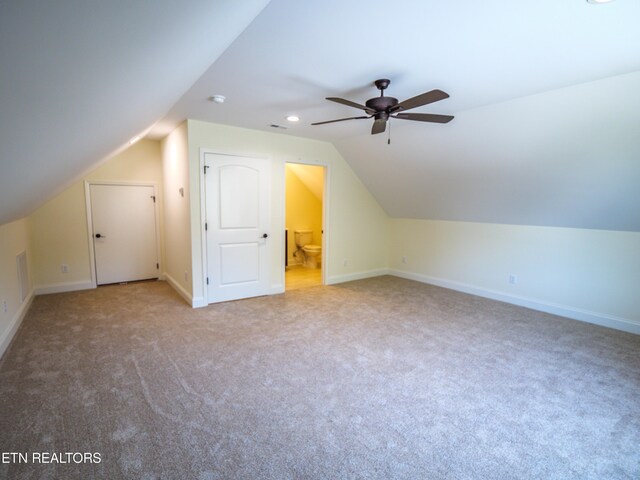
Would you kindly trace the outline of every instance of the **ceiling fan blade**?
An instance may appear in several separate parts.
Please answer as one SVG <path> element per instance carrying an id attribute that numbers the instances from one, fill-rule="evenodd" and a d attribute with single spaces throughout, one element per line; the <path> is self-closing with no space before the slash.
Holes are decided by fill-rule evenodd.
<path id="1" fill-rule="evenodd" d="M 371 132 L 372 135 L 382 133 L 386 130 L 386 119 L 376 119 L 373 124 Z"/>
<path id="2" fill-rule="evenodd" d="M 369 113 L 375 113 L 375 110 L 374 110 L 363 105 L 358 104 L 345 99 L 334 97 L 326 97 L 326 100 L 332 101 L 338 103 L 355 108 L 359 109 L 364 110 Z"/>
<path id="3" fill-rule="evenodd" d="M 441 123 L 447 123 L 452 120 L 455 116 L 434 114 L 412 113 L 399 113 L 392 118 L 394 118 L 426 122 Z"/>
<path id="4" fill-rule="evenodd" d="M 388 110 L 392 113 L 415 108 L 445 99 L 449 97 L 447 93 L 438 89 L 416 96 L 401 102 Z"/>
<path id="5" fill-rule="evenodd" d="M 359 117 L 354 117 L 344 118 L 328 121 L 318 122 L 310 124 L 312 125 L 319 125 L 344 121 L 349 120 L 360 119 L 364 119 L 371 118 L 368 116 L 357 116 Z"/>

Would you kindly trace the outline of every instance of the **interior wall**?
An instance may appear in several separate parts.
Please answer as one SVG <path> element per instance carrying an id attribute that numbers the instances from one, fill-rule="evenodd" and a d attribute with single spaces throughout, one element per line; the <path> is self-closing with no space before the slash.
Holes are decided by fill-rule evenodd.
<path id="1" fill-rule="evenodd" d="M 32 265 L 33 261 L 29 244 L 29 228 L 28 219 L 24 218 L 7 224 L 0 225 L 0 357 L 5 352 L 20 324 L 33 296 L 31 285 L 27 296 L 23 302 L 21 298 L 21 286 L 18 275 L 16 256 L 25 251 L 27 252 L 27 263 L 29 270 L 29 276 L 31 280 L 33 273 Z"/>
<path id="2" fill-rule="evenodd" d="M 29 218 L 32 232 L 31 242 L 34 262 L 34 285 L 44 293 L 52 291 L 75 290 L 92 288 L 84 186 L 83 182 L 76 182 L 35 211 Z M 62 273 L 61 267 L 62 263 L 68 265 L 68 273 Z"/>
<path id="3" fill-rule="evenodd" d="M 392 273 L 409 278 L 502 300 L 569 317 L 640 333 L 640 297 L 637 292 L 640 281 L 640 233 L 566 228 L 402 219 L 391 219 L 390 224 L 389 265 Z M 517 275 L 516 284 L 509 283 L 509 275 Z"/>
<path id="4" fill-rule="evenodd" d="M 272 289 L 284 291 L 284 238 L 285 163 L 289 161 L 322 165 L 327 165 L 328 182 L 325 243 L 325 267 L 327 283 L 336 283 L 386 272 L 387 262 L 387 215 L 357 177 L 331 143 L 280 134 L 188 120 L 189 160 L 190 170 L 191 232 L 194 303 L 204 304 L 205 294 L 203 281 L 200 200 L 200 149 L 204 148 L 218 153 L 247 155 L 270 158 L 273 163 L 274 178 L 272 187 L 273 225 L 271 236 L 273 240 Z"/>
<path id="5" fill-rule="evenodd" d="M 75 183 L 35 211 L 29 218 L 34 269 L 34 283 L 37 293 L 43 293 L 83 289 L 92 287 L 84 180 L 132 182 L 136 181 L 155 182 L 158 186 L 158 202 L 161 239 L 161 263 L 163 250 L 162 233 L 163 228 L 162 219 L 162 171 L 159 141 L 141 140 L 124 151 L 103 163 L 95 170 L 86 175 L 84 179 Z M 63 273 L 61 267 L 62 263 L 68 265 L 68 273 Z"/>
<path id="6" fill-rule="evenodd" d="M 165 262 L 164 277 L 191 305 L 193 296 L 191 256 L 190 213 L 190 193 L 187 122 L 184 122 L 161 141 L 161 148 L 164 194 L 164 230 Z"/>
<path id="7" fill-rule="evenodd" d="M 288 230 L 288 265 L 301 264 L 301 259 L 294 256 L 296 251 L 295 230 L 311 230 L 313 234 L 312 244 L 322 246 L 322 197 L 318 198 L 307 186 L 291 167 L 291 164 L 287 164 L 285 169 L 286 199 L 285 225 Z M 323 168 L 305 165 L 296 165 L 296 168 L 303 168 L 306 173 L 322 184 L 323 178 Z"/>

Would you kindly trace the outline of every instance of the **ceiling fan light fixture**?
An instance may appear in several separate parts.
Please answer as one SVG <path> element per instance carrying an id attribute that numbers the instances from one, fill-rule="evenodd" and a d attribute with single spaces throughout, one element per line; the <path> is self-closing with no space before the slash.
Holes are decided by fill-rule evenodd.
<path id="1" fill-rule="evenodd" d="M 292 122 L 297 122 L 301 119 L 296 115 L 288 115 L 286 118 L 287 121 Z"/>

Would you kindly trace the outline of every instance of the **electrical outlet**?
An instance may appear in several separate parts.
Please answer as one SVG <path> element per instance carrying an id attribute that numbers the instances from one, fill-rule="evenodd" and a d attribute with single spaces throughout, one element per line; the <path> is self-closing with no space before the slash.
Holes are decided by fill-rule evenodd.
<path id="1" fill-rule="evenodd" d="M 61 272 L 64 273 L 68 273 L 68 272 L 69 267 L 68 264 L 62 264 L 61 267 Z"/>
<path id="2" fill-rule="evenodd" d="M 343 265 L 344 267 L 348 266 L 348 259 L 344 259 L 343 261 Z"/>
<path id="3" fill-rule="evenodd" d="M 405 264 L 407 263 L 407 258 L 406 256 L 402 256 L 402 263 Z"/>
<path id="4" fill-rule="evenodd" d="M 2 303 L 2 308 L 4 313 L 8 312 L 7 311 L 7 304 L 6 300 L 3 300 Z"/>
<path id="5" fill-rule="evenodd" d="M 509 284 L 510 284 L 514 285 L 518 283 L 518 279 L 517 275 L 513 274 L 510 274 L 508 280 Z"/>

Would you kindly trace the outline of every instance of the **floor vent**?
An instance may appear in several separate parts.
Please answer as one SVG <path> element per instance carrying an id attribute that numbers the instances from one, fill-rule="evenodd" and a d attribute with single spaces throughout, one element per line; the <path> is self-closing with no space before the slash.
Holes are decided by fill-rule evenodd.
<path id="1" fill-rule="evenodd" d="M 17 267 L 18 277 L 20 285 L 20 289 L 21 303 L 25 300 L 28 294 L 29 290 L 29 283 L 27 263 L 26 251 L 24 251 L 17 255 L 16 259 L 17 263 Z"/>

